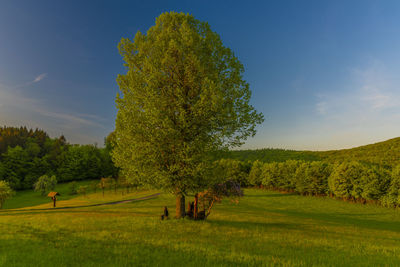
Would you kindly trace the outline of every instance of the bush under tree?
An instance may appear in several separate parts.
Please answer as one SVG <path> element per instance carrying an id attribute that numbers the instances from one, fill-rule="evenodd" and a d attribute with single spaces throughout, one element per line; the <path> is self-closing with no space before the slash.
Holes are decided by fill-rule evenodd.
<path id="1" fill-rule="evenodd" d="M 2 208 L 5 201 L 10 198 L 15 194 L 14 190 L 10 187 L 8 183 L 5 181 L 0 180 L 0 209 Z"/>

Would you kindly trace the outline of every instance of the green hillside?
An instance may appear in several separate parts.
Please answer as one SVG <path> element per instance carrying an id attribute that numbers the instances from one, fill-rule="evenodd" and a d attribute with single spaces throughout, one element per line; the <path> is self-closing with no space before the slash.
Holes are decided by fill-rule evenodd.
<path id="1" fill-rule="evenodd" d="M 323 159 L 330 161 L 334 161 L 353 160 L 371 164 L 382 165 L 380 166 L 391 167 L 396 166 L 400 164 L 400 137 L 396 138 L 390 139 L 389 140 L 372 144 L 349 149 L 336 150 L 320 152 L 315 152 Z"/>
<path id="2" fill-rule="evenodd" d="M 351 160 L 359 161 L 364 163 L 378 165 L 386 167 L 392 167 L 400 164 L 400 137 L 385 141 L 349 149 L 325 151 L 301 151 L 278 149 L 239 150 L 224 152 L 221 157 L 241 160 L 245 161 L 249 160 L 252 161 L 259 160 L 263 162 L 281 162 L 292 159 L 294 160 L 315 161 L 322 160 L 332 162 Z"/>
<path id="3" fill-rule="evenodd" d="M 316 152 L 312 151 L 301 151 L 280 149 L 276 149 L 266 148 L 267 149 L 245 150 L 234 150 L 230 151 L 222 152 L 218 155 L 222 158 L 228 158 L 237 160 L 248 161 L 246 160 L 253 161 L 258 160 L 264 162 L 283 162 L 289 160 L 319 161 L 322 158 Z"/>

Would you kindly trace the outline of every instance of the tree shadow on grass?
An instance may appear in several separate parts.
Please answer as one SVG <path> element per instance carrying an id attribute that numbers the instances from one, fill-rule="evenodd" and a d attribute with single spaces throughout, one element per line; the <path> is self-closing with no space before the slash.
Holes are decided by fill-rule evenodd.
<path id="1" fill-rule="evenodd" d="M 211 225 L 215 226 L 219 226 L 234 227 L 240 229 L 252 229 L 256 228 L 269 229 L 278 228 L 290 230 L 299 230 L 303 229 L 301 224 L 291 223 L 279 223 L 273 222 L 269 223 L 265 222 L 240 221 L 218 220 L 214 220 L 210 219 L 212 220 L 206 220 L 205 222 Z"/>
<path id="2" fill-rule="evenodd" d="M 270 208 L 269 212 L 277 213 L 281 214 L 300 218 L 317 220 L 335 224 L 348 225 L 364 228 L 376 230 L 384 230 L 396 232 L 400 233 L 400 223 L 397 221 L 381 221 L 370 219 L 363 219 L 359 218 L 361 216 L 370 215 L 372 214 L 358 214 L 336 213 L 331 214 L 329 213 L 314 213 L 301 211 L 287 210 L 271 210 Z M 357 216 L 358 218 L 354 218 Z"/>
<path id="3" fill-rule="evenodd" d="M 80 210 L 82 211 L 76 210 L 61 210 L 57 211 L 55 210 L 53 211 L 36 211 L 38 212 L 32 211 L 21 212 L 11 213 L 13 214 L 8 213 L 0 214 L 0 218 L 2 216 L 15 216 L 36 215 L 67 214 L 82 214 L 86 215 L 87 214 L 115 216 L 127 216 L 148 217 L 158 217 L 158 215 L 154 215 L 154 213 L 146 212 L 126 212 L 120 211 L 98 210 Z"/>
<path id="4" fill-rule="evenodd" d="M 244 194 L 244 198 L 274 198 L 285 197 L 294 196 L 298 196 L 298 194 L 294 193 L 272 193 L 270 194 L 266 194 L 248 195 Z"/>
<path id="5" fill-rule="evenodd" d="M 339 234 L 333 229 L 329 230 L 325 228 L 315 228 L 314 226 L 306 224 L 302 224 L 301 222 L 295 223 L 273 222 L 269 223 L 245 221 L 214 220 L 208 220 L 204 223 L 217 227 L 233 227 L 242 230 L 253 230 L 270 231 L 282 230 L 288 232 L 296 231 L 300 231 L 309 236 L 317 235 L 318 236 L 325 236 L 328 234 L 335 235 Z M 398 232 L 398 231 L 391 229 L 387 229 L 384 227 L 393 227 L 395 224 L 385 225 L 378 228 L 374 227 L 374 226 L 370 224 L 366 227 L 381 230 L 386 230 Z M 378 238 L 386 240 L 395 241 L 399 240 L 399 238 L 395 236 L 382 236 Z M 365 234 L 361 232 L 351 234 L 352 238 L 365 238 Z M 367 222 L 371 224 L 371 221 Z M 364 228 L 365 226 L 359 226 Z"/>
<path id="6" fill-rule="evenodd" d="M 0 210 L 0 216 L 3 213 L 19 212 L 24 211 L 46 211 L 46 210 L 50 211 L 65 210 L 69 209 L 86 208 L 104 206 L 108 206 L 120 204 L 128 204 L 142 202 L 149 200 L 156 199 L 160 194 L 161 193 L 157 193 L 155 194 L 138 198 L 125 200 L 117 201 L 102 203 L 75 206 L 57 207 L 49 208 L 25 209 L 24 208 L 20 209 L 10 209 Z"/>

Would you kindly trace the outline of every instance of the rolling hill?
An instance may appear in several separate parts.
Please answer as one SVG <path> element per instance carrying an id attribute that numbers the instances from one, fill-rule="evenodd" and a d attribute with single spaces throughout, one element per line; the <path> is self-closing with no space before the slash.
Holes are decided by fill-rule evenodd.
<path id="1" fill-rule="evenodd" d="M 222 153 L 220 157 L 247 161 L 248 160 L 252 161 L 259 160 L 263 162 L 281 162 L 292 159 L 294 160 L 315 161 L 321 161 L 321 160 L 330 162 L 347 161 L 359 161 L 367 164 L 378 165 L 389 168 L 400 164 L 400 137 L 389 139 L 389 140 L 363 146 L 347 149 L 324 151 L 301 151 L 278 149 L 237 150 Z"/>

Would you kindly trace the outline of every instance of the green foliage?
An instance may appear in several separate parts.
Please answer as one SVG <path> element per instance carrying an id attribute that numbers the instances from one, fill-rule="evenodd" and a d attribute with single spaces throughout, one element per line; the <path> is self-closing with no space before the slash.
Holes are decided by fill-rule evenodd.
<path id="1" fill-rule="evenodd" d="M 99 149 L 92 145 L 74 145 L 69 147 L 59 171 L 62 181 L 82 180 L 87 179 L 92 179 L 99 178 L 101 175 L 102 166 L 101 153 Z"/>
<path id="2" fill-rule="evenodd" d="M 262 185 L 266 187 L 266 188 L 275 189 L 286 191 L 293 191 L 295 187 L 295 176 L 297 168 L 299 167 L 300 161 L 289 160 L 285 162 L 280 163 L 276 162 L 270 163 L 265 163 L 262 168 Z"/>
<path id="3" fill-rule="evenodd" d="M 319 161 L 339 164 L 345 161 L 355 161 L 360 162 L 366 165 L 370 165 L 379 166 L 385 168 L 393 168 L 400 164 L 400 137 L 381 142 L 349 149 L 325 151 L 300 151 L 277 149 L 267 149 L 245 150 L 222 151 L 214 155 L 215 159 L 228 158 L 245 161 L 253 161 L 258 160 L 264 162 L 284 162 L 288 160 Z"/>
<path id="4" fill-rule="evenodd" d="M 384 169 L 376 167 L 366 167 L 364 174 L 361 179 L 357 184 L 358 188 L 361 188 L 357 191 L 361 191 L 360 198 L 367 200 L 380 200 L 387 191 L 390 185 L 391 176 L 390 172 Z"/>
<path id="5" fill-rule="evenodd" d="M 3 163 L 1 161 L 0 164 L 0 180 L 5 180 L 6 173 L 6 169 Z"/>
<path id="6" fill-rule="evenodd" d="M 0 180 L 0 210 L 3 206 L 4 202 L 15 194 L 15 193 L 6 181 L 4 181 Z"/>
<path id="7" fill-rule="evenodd" d="M 242 186 L 247 186 L 248 184 L 248 176 L 250 168 L 250 165 L 247 164 L 243 162 L 236 160 L 226 159 L 222 159 L 218 161 L 216 161 L 216 168 L 218 169 L 216 172 L 216 176 L 218 177 L 215 183 L 221 182 L 233 181 L 237 183 Z"/>
<path id="8" fill-rule="evenodd" d="M 45 196 L 47 191 L 52 191 L 54 190 L 57 183 L 57 180 L 55 175 L 54 175 L 50 177 L 46 175 L 44 175 L 40 177 L 39 178 L 34 185 L 34 190 L 37 191 L 41 192 L 41 196 Z"/>
<path id="9" fill-rule="evenodd" d="M 69 183 L 69 193 L 70 195 L 74 195 L 78 194 L 78 185 L 76 181 L 73 181 Z"/>
<path id="10" fill-rule="evenodd" d="M 280 178 L 280 174 L 279 163 L 275 162 L 271 163 L 268 163 L 263 165 L 262 170 L 262 185 L 270 189 L 277 189 Z"/>
<path id="11" fill-rule="evenodd" d="M 108 177 L 106 178 L 101 178 L 99 184 L 98 182 L 98 187 L 101 189 L 104 197 L 105 189 L 109 188 L 112 184 L 113 179 L 112 179 Z"/>
<path id="12" fill-rule="evenodd" d="M 249 102 L 251 94 L 248 83 L 243 80 L 244 67 L 229 48 L 224 47 L 219 36 L 211 30 L 208 24 L 197 20 L 193 16 L 180 13 L 171 12 L 161 14 L 156 20 L 155 25 L 144 34 L 138 31 L 133 41 L 123 38 L 118 47 L 128 70 L 125 75 L 119 75 L 117 80 L 121 93 L 116 100 L 118 110 L 115 134 L 115 147 L 112 154 L 115 164 L 120 167 L 123 174 L 135 183 L 145 184 L 160 188 L 164 188 L 183 195 L 190 191 L 195 191 L 209 186 L 208 176 L 210 164 L 209 157 L 210 153 L 219 149 L 240 145 L 244 139 L 255 134 L 255 126 L 263 121 L 262 115 L 256 112 Z"/>
<path id="13" fill-rule="evenodd" d="M 249 175 L 248 180 L 249 184 L 253 186 L 261 186 L 262 182 L 262 171 L 263 163 L 260 161 L 257 160 L 253 162 Z"/>
<path id="14" fill-rule="evenodd" d="M 357 183 L 361 178 L 365 169 L 363 165 L 357 162 L 345 162 L 333 168 L 334 170 L 328 180 L 329 190 L 331 192 L 338 197 L 347 199 L 353 196 L 357 198 L 360 197 L 361 192 L 361 188 L 357 186 Z M 356 183 L 356 187 L 352 186 Z"/>
<path id="15" fill-rule="evenodd" d="M 400 183 L 400 167 L 396 168 L 392 173 L 385 169 L 356 162 L 344 162 L 340 164 L 333 164 L 328 162 L 318 161 L 309 162 L 292 160 L 284 162 L 261 163 L 260 161 L 254 161 L 248 179 L 248 185 L 258 185 L 260 179 L 263 187 L 276 190 L 288 192 L 295 192 L 305 195 L 325 195 L 330 194 L 339 198 L 355 200 L 380 202 L 384 205 L 391 206 L 397 206 L 399 191 L 398 190 Z M 236 160 L 224 160 L 228 162 Z"/>
<path id="16" fill-rule="evenodd" d="M 20 146 L 15 146 L 17 147 L 7 149 L 7 152 L 2 155 L 2 162 L 5 169 L 5 174 L 3 179 L 8 182 L 10 186 L 17 189 L 23 187 L 24 183 L 24 178 L 29 172 L 32 166 L 31 162 L 29 160 L 29 156 L 27 152 Z"/>
<path id="17" fill-rule="evenodd" d="M 25 127 L 19 127 L 21 128 L 13 127 L 0 127 L 0 158 L 1 160 L 1 155 L 7 151 L 8 147 L 14 147 L 18 146 L 24 148 L 28 148 L 28 150 L 32 152 L 34 151 L 38 152 L 36 145 L 43 149 L 45 141 L 49 138 L 47 134 L 42 130 L 37 129 L 35 130 L 29 130 Z"/>
<path id="18" fill-rule="evenodd" d="M 89 186 L 91 190 L 95 193 L 97 192 L 98 185 L 98 181 L 96 180 L 95 180 L 91 182 Z"/>
<path id="19" fill-rule="evenodd" d="M 390 185 L 385 196 L 382 197 L 382 204 L 389 207 L 396 207 L 400 205 L 400 165 L 397 165 L 392 171 L 391 176 L 391 180 Z"/>
<path id="20" fill-rule="evenodd" d="M 86 196 L 86 194 L 88 190 L 89 187 L 86 185 L 82 186 L 79 186 L 78 190 L 77 188 L 77 193 Z"/>
<path id="21" fill-rule="evenodd" d="M 83 179 L 92 179 L 104 176 L 117 176 L 118 169 L 114 167 L 110 154 L 112 147 L 106 144 L 106 148 L 100 148 L 90 145 L 69 145 L 66 141 L 64 136 L 52 139 L 43 130 L 29 130 L 24 127 L 18 128 L 8 127 L 0 128 L 0 179 L 8 182 L 11 187 L 18 190 L 31 188 L 40 176 L 47 174 L 50 175 L 57 175 L 59 181 L 67 181 Z"/>
<path id="22" fill-rule="evenodd" d="M 213 154 L 216 159 L 227 158 L 239 160 L 244 161 L 254 161 L 258 160 L 265 163 L 280 162 L 284 162 L 288 160 L 311 161 L 320 161 L 321 157 L 319 156 L 319 152 L 309 151 L 300 151 L 280 149 L 272 149 L 268 148 L 264 149 L 246 150 L 241 150 L 219 151 Z"/>
<path id="23" fill-rule="evenodd" d="M 282 189 L 286 191 L 292 191 L 296 188 L 295 187 L 296 172 L 302 162 L 300 161 L 293 160 L 289 160 L 281 163 L 278 163 L 278 167 L 280 170 L 280 178 L 276 184 L 277 187 Z"/>
<path id="24" fill-rule="evenodd" d="M 305 162 L 300 165 L 296 172 L 296 191 L 301 194 L 314 195 L 324 195 L 328 193 L 328 178 L 331 174 L 332 170 L 332 166 L 327 163 L 321 162 Z"/>
<path id="25" fill-rule="evenodd" d="M 101 178 L 99 184 L 98 182 L 98 187 L 102 189 L 105 189 L 111 186 L 112 184 L 112 179 L 108 177 L 106 178 Z"/>
<path id="26" fill-rule="evenodd" d="M 49 190 L 50 190 L 54 191 L 57 184 L 57 180 L 55 175 L 52 175 L 49 179 L 48 186 Z"/>
<path id="27" fill-rule="evenodd" d="M 395 138 L 386 141 L 350 149 L 336 150 L 320 152 L 317 152 L 322 158 L 331 162 L 356 161 L 364 163 L 367 165 L 374 165 L 383 167 L 388 168 L 393 168 L 400 164 L 400 138 Z"/>
<path id="28" fill-rule="evenodd" d="M 370 200 L 379 200 L 386 192 L 389 186 L 390 180 L 390 174 L 385 170 L 374 167 L 369 167 L 357 162 L 344 162 L 336 167 L 329 179 L 329 186 L 330 192 L 339 197 L 348 198 Z"/>

